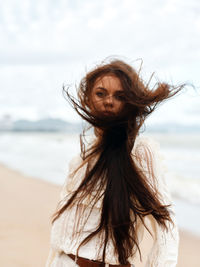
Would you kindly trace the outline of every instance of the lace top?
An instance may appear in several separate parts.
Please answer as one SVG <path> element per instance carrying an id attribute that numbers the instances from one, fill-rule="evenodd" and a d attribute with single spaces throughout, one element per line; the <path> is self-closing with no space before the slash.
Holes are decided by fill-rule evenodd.
<path id="1" fill-rule="evenodd" d="M 134 147 L 132 151 L 133 158 L 138 167 L 142 167 L 148 180 L 157 191 L 163 204 L 171 204 L 170 211 L 174 225 L 168 222 L 167 223 L 169 231 L 163 230 L 158 224 L 154 218 L 150 215 L 145 216 L 144 221 L 149 225 L 153 231 L 153 246 L 149 249 L 146 261 L 142 266 L 149 267 L 174 267 L 177 263 L 179 236 L 172 200 L 165 181 L 167 169 L 160 151 L 159 143 L 148 137 L 138 136 L 135 141 Z M 81 203 L 85 208 L 84 216 L 79 217 L 77 222 L 77 209 L 76 204 L 64 211 L 60 216 L 53 224 L 51 229 L 50 248 L 49 254 L 46 263 L 46 267 L 73 266 L 79 266 L 65 254 L 76 254 L 78 246 L 83 239 L 92 231 L 94 231 L 99 222 L 100 218 L 101 200 L 97 202 L 91 211 L 89 199 L 85 199 Z M 84 176 L 87 167 L 84 165 L 72 176 L 73 171 L 81 162 L 81 156 L 76 156 L 69 164 L 69 172 L 60 194 L 60 203 L 65 204 L 70 195 L 79 185 Z M 78 255 L 88 259 L 101 261 L 101 255 L 97 254 L 102 236 L 96 235 L 86 244 L 80 247 Z M 114 252 L 114 248 L 110 239 L 106 249 L 105 264 L 119 264 L 117 256 Z M 144 225 L 140 222 L 137 223 L 137 234 L 139 245 L 141 244 L 144 236 Z M 128 259 L 132 265 L 137 267 L 136 263 L 140 261 L 138 250 L 134 257 Z M 76 225 L 80 231 L 80 235 L 73 235 L 73 230 Z M 150 169 L 148 163 L 150 152 L 152 156 L 151 168 Z M 156 181 L 152 179 L 152 171 L 156 177 Z M 143 252 L 142 247 L 140 247 L 142 254 Z"/>

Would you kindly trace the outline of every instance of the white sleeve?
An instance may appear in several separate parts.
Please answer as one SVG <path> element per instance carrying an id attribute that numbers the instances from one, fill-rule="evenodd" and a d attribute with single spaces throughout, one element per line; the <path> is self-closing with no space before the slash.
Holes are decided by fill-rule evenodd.
<path id="1" fill-rule="evenodd" d="M 162 204 L 172 204 L 169 208 L 171 217 L 174 225 L 167 221 L 168 231 L 162 229 L 158 224 L 154 218 L 153 221 L 155 231 L 154 236 L 154 243 L 152 248 L 149 254 L 145 267 L 175 267 L 177 264 L 178 253 L 179 241 L 179 235 L 178 230 L 174 208 L 174 206 L 166 181 L 167 169 L 164 163 L 164 158 L 160 151 L 159 143 L 153 140 L 148 140 L 148 145 L 150 148 L 153 158 L 153 167 L 154 173 L 156 177 L 157 183 L 157 189 L 160 193 Z"/>
<path id="2" fill-rule="evenodd" d="M 58 254 L 58 251 L 57 251 L 51 247 L 49 251 L 49 252 L 45 265 L 45 267 L 51 267 L 54 260 Z"/>

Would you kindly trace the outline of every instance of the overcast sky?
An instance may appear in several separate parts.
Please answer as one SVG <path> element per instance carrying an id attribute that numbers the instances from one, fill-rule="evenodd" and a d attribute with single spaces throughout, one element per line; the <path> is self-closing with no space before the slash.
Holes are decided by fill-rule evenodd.
<path id="1" fill-rule="evenodd" d="M 78 121 L 78 117 L 62 96 L 62 87 L 63 83 L 75 85 L 86 72 L 108 56 L 118 56 L 134 66 L 139 67 L 139 58 L 143 58 L 143 69 L 142 74 L 146 81 L 155 70 L 155 78 L 168 82 L 176 84 L 188 82 L 193 83 L 200 91 L 200 0 L 194 0 L 114 0 L 53 0 L 10 0 L 6 1 L 0 0 L 0 117 L 9 113 L 14 119 L 25 118 L 33 120 L 47 116 L 58 117 L 71 121 Z M 150 120 L 155 123 L 162 122 L 184 121 L 188 124 L 200 123 L 200 98 L 190 86 L 182 94 L 168 101 L 157 109 Z"/>

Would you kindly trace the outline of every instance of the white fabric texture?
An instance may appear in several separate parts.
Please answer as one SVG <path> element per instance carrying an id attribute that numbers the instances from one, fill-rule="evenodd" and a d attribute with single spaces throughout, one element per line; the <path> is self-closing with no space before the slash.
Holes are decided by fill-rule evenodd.
<path id="1" fill-rule="evenodd" d="M 133 158 L 137 165 L 141 167 L 145 174 L 149 182 L 159 192 L 162 203 L 167 204 L 171 204 L 170 211 L 172 211 L 171 216 L 175 226 L 169 223 L 169 231 L 164 231 L 157 223 L 155 219 L 151 220 L 153 223 L 154 235 L 154 244 L 149 252 L 147 261 L 144 264 L 145 267 L 175 267 L 177 263 L 179 236 L 172 200 L 165 181 L 167 169 L 160 151 L 159 143 L 149 137 L 141 136 L 137 136 L 132 152 Z M 64 211 L 60 217 L 56 220 L 52 226 L 51 233 L 50 249 L 47 261 L 46 262 L 46 267 L 79 266 L 65 254 L 76 254 L 78 246 L 83 239 L 92 231 L 94 231 L 100 220 L 101 199 L 96 203 L 94 208 L 91 211 L 89 199 L 86 199 L 80 204 L 86 207 L 84 214 L 80 219 L 78 223 L 78 228 L 81 232 L 81 234 L 73 236 L 73 231 L 77 217 L 77 209 L 76 205 Z M 69 172 L 60 194 L 61 203 L 64 204 L 70 196 L 70 193 L 77 188 L 84 176 L 86 169 L 85 165 L 78 170 L 74 176 L 72 174 L 74 169 L 78 167 L 81 162 L 80 156 L 77 156 L 72 159 L 69 165 Z M 85 245 L 81 247 L 78 254 L 81 257 L 94 260 L 101 260 L 101 255 L 97 254 L 99 246 L 102 240 L 102 235 L 97 235 Z M 106 251 L 105 263 L 110 264 L 119 264 L 117 257 L 114 252 L 114 248 L 110 239 Z M 142 223 L 138 223 L 137 230 L 139 245 L 143 238 L 144 227 Z M 150 152 L 152 156 L 152 165 L 154 174 L 157 182 L 154 182 L 151 171 L 148 167 L 147 160 Z M 137 252 L 134 258 L 128 258 L 133 267 L 136 261 L 135 257 L 138 257 Z M 139 162 L 136 155 L 140 155 L 141 161 Z M 149 215 L 144 218 L 148 219 Z"/>

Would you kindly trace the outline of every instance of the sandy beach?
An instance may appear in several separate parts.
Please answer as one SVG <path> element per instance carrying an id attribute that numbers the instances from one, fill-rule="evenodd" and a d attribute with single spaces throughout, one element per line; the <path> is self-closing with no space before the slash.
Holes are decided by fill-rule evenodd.
<path id="1" fill-rule="evenodd" d="M 0 201 L 1 205 L 0 222 L 0 248 L 1 252 L 0 261 L 0 266 L 5 267 L 44 267 L 48 254 L 49 248 L 50 230 L 51 226 L 50 222 L 51 216 L 54 211 L 59 198 L 61 187 L 41 180 L 26 176 L 16 171 L 10 169 L 0 164 Z M 186 232 L 180 231 L 180 237 L 179 260 L 178 267 L 199 267 L 199 259 L 200 239 Z"/>

